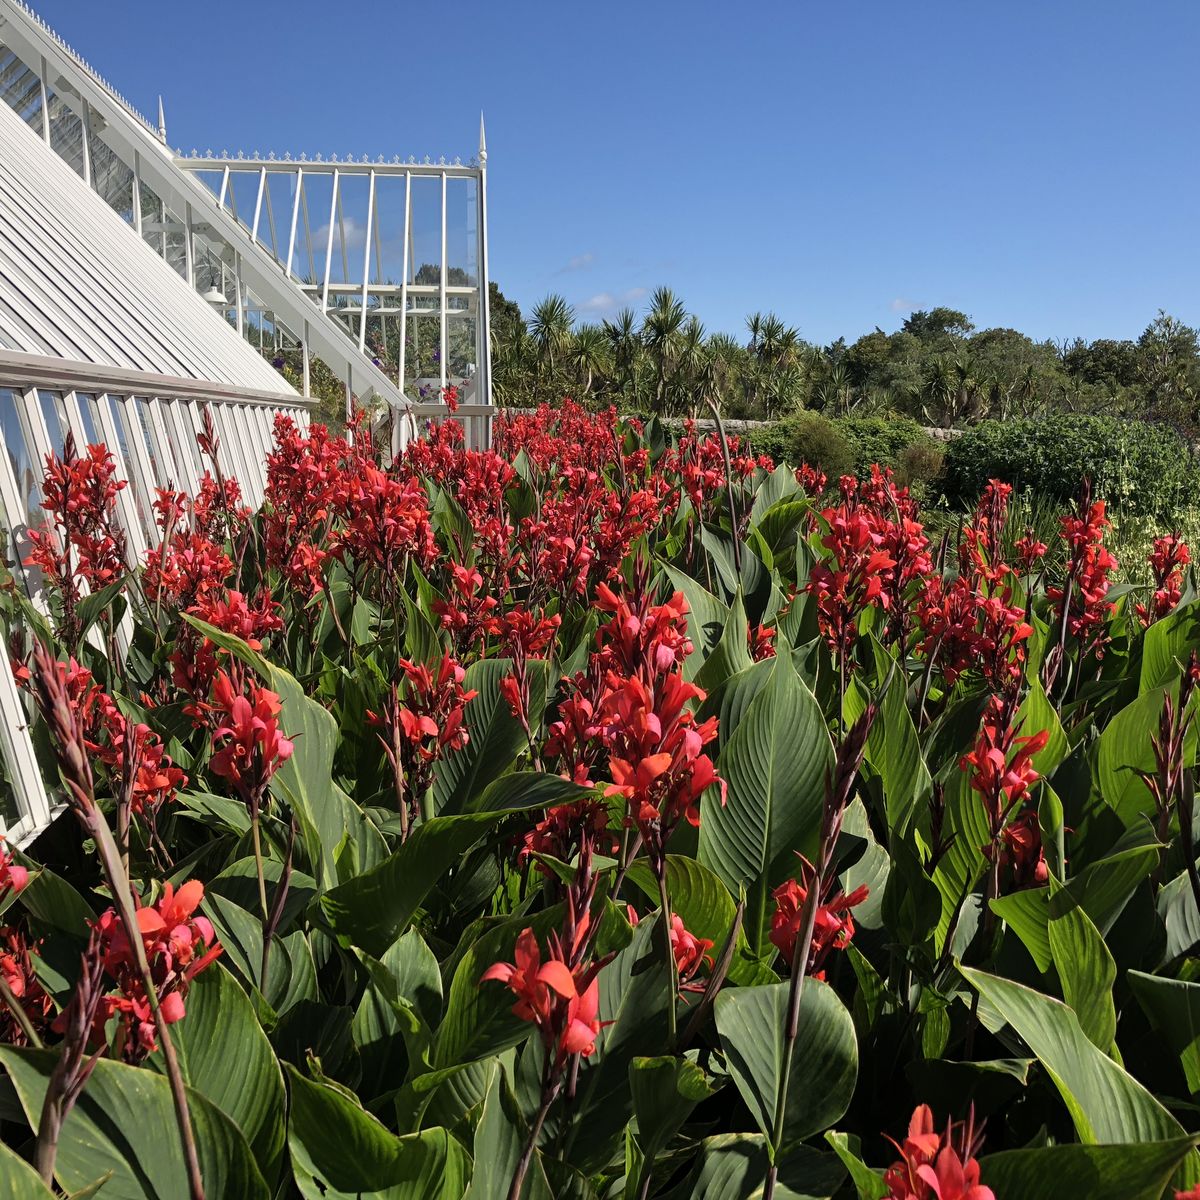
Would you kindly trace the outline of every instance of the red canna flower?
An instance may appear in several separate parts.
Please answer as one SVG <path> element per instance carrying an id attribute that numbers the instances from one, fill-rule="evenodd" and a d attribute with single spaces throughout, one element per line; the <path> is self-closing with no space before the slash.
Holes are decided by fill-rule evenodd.
<path id="1" fill-rule="evenodd" d="M 1089 489 L 1085 489 L 1078 513 L 1061 518 L 1061 537 L 1068 547 L 1069 557 L 1066 584 L 1047 588 L 1048 597 L 1066 606 L 1069 632 L 1082 644 L 1084 654 L 1094 651 L 1099 658 L 1108 639 L 1103 626 L 1115 606 L 1107 599 L 1111 574 L 1118 566 L 1116 558 L 1102 543 L 1110 523 L 1105 514 L 1105 502 L 1101 500 L 1088 504 Z"/>
<path id="2" fill-rule="evenodd" d="M 980 1167 L 974 1156 L 977 1139 L 972 1115 L 965 1124 L 955 1127 L 949 1125 L 943 1134 L 935 1133 L 933 1114 L 927 1105 L 922 1104 L 914 1111 L 903 1146 L 892 1141 L 902 1157 L 885 1172 L 884 1183 L 888 1190 L 886 1200 L 996 1200 L 993 1190 L 979 1183 Z"/>
<path id="3" fill-rule="evenodd" d="M 0 837 L 0 901 L 4 900 L 11 894 L 19 893 L 26 887 L 29 881 L 29 873 L 27 869 L 13 861 L 10 853 L 3 848 L 4 837 Z"/>
<path id="4" fill-rule="evenodd" d="M 168 1025 L 186 1016 L 185 999 L 190 982 L 223 952 L 209 920 L 196 912 L 205 894 L 202 882 L 193 879 L 176 890 L 169 882 L 164 884 L 162 898 L 154 905 L 137 908 L 137 921 L 158 1003 Z M 104 969 L 117 984 L 118 992 L 103 999 L 94 1036 L 102 1037 L 104 1024 L 116 1015 L 119 1023 L 117 1043 L 126 1062 L 138 1063 L 156 1049 L 156 1029 L 151 1005 L 132 945 L 115 910 L 110 908 L 96 920 Z"/>
<path id="5" fill-rule="evenodd" d="M 840 891 L 818 905 L 806 973 L 818 979 L 824 979 L 823 964 L 831 950 L 846 948 L 856 929 L 849 911 L 868 897 L 868 887 L 861 886 L 848 895 Z M 790 966 L 794 967 L 797 940 L 800 935 L 804 908 L 808 893 L 807 887 L 795 880 L 787 880 L 773 891 L 776 907 L 772 920 L 770 939 Z"/>
<path id="6" fill-rule="evenodd" d="M 991 841 L 984 851 L 998 869 L 1005 866 L 1013 868 L 1016 887 L 1028 887 L 1046 879 L 1046 872 L 1036 811 L 1020 812 L 1040 776 L 1031 759 L 1049 743 L 1047 730 L 1024 736 L 1018 733 L 1015 698 L 991 696 L 985 710 L 975 748 L 961 759 L 960 768 L 970 773 L 970 786 L 983 800 Z"/>
<path id="7" fill-rule="evenodd" d="M 1148 605 L 1136 604 L 1135 608 L 1142 625 L 1146 627 L 1170 613 L 1178 604 L 1182 594 L 1183 568 L 1190 563 L 1190 549 L 1176 532 L 1155 539 L 1149 559 L 1154 578 L 1154 591 Z"/>
<path id="8" fill-rule="evenodd" d="M 43 1033 L 50 1027 L 54 1013 L 54 1002 L 42 985 L 34 964 L 34 953 L 38 947 L 31 944 L 24 932 L 14 926 L 0 927 L 0 974 L 36 1032 Z M 0 1004 L 0 1044 L 22 1046 L 27 1044 L 27 1037 L 24 1029 L 5 1005 Z"/>
<path id="9" fill-rule="evenodd" d="M 214 773 L 229 781 L 242 799 L 252 808 L 261 802 L 271 777 L 293 753 L 293 743 L 281 733 L 278 719 L 282 710 L 279 696 L 250 679 L 244 682 L 244 694 L 236 691 L 230 675 L 218 670 L 213 687 L 213 703 L 209 706 L 222 722 L 212 734 L 213 754 L 209 764 Z"/>
<path id="10" fill-rule="evenodd" d="M 571 1054 L 591 1055 L 602 1025 L 598 1018 L 598 968 L 593 967 L 574 974 L 562 958 L 553 954 L 543 963 L 537 939 L 530 927 L 518 934 L 514 950 L 514 963 L 500 962 L 488 967 L 479 982 L 494 980 L 505 983 L 518 998 L 512 1010 L 516 1017 L 535 1024 L 548 1050 L 556 1047 L 556 1060 L 561 1063 Z"/>

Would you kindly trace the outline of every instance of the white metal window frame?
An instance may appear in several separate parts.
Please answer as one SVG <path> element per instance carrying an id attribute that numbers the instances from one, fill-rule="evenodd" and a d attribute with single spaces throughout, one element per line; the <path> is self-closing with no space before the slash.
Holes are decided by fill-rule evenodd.
<path id="1" fill-rule="evenodd" d="M 266 451 L 272 443 L 271 428 L 276 413 L 289 413 L 302 428 L 308 424 L 309 403 L 295 396 L 248 392 L 190 380 L 179 380 L 0 352 L 0 387 L 11 392 L 24 451 L 33 467 L 44 463 L 55 442 L 45 422 L 45 395 L 52 394 L 64 435 L 69 429 L 82 453 L 91 427 L 112 453 L 118 477 L 129 482 L 117 495 L 117 518 L 126 535 L 130 562 L 143 562 L 148 548 L 159 544 L 152 506 L 156 487 L 170 487 L 195 495 L 201 459 L 194 449 L 195 435 L 203 430 L 203 407 L 210 408 L 220 438 L 221 469 L 240 480 L 248 504 L 258 507 L 263 496 Z M 62 807 L 61 798 L 44 781 L 34 750 L 26 704 L 6 663 L 0 665 L 0 750 L 11 786 L 16 819 L 8 820 L 0 806 L 0 834 L 16 845 L 27 844 L 43 830 Z M 12 465 L 3 427 L 0 423 L 0 494 L 11 547 L 16 527 L 30 524 L 31 513 Z M 13 575 L 44 612 L 44 605 L 16 552 Z M 128 615 L 117 633 L 122 653 L 127 647 L 132 625 Z"/>

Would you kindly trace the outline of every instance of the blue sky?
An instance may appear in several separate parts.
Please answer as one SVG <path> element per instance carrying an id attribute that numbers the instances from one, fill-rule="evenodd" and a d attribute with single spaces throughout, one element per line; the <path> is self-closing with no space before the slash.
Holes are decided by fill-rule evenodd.
<path id="1" fill-rule="evenodd" d="M 307 0 L 172 4 L 156 1 L 34 0 L 35 7 L 114 84 L 148 113 L 163 93 L 171 143 L 184 148 L 469 156 L 476 148 L 479 109 L 487 116 L 492 277 L 525 308 L 550 291 L 562 292 L 589 319 L 641 301 L 660 283 L 673 287 L 710 329 L 741 333 L 748 311 L 773 309 L 814 342 L 897 327 L 911 308 L 945 304 L 965 310 L 982 326 L 1009 325 L 1039 337 L 1135 337 L 1160 307 L 1200 325 L 1200 173 L 1195 122 L 1199 89 L 1200 4 L 1187 0 L 1133 4 L 1107 0 L 803 3 L 554 3 L 391 0 L 338 5 Z"/>

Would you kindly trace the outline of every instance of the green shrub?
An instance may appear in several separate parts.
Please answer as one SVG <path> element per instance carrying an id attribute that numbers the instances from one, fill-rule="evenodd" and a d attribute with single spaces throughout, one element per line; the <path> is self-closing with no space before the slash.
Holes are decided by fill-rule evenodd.
<path id="1" fill-rule="evenodd" d="M 923 440 L 914 443 L 904 448 L 899 455 L 895 468 L 896 483 L 911 489 L 915 495 L 922 499 L 932 492 L 942 473 L 945 455 L 944 445 L 926 436 Z"/>
<path id="2" fill-rule="evenodd" d="M 945 459 L 943 491 L 949 501 L 969 506 L 990 478 L 998 478 L 1043 497 L 1066 501 L 1076 495 L 1083 476 L 1091 477 L 1096 494 L 1107 499 L 1113 509 L 1124 514 L 1170 519 L 1194 502 L 1200 490 L 1200 473 L 1187 445 L 1169 428 L 1136 421 L 1096 416 L 1061 414 L 1048 417 L 1004 422 L 988 421 L 969 429 L 949 445 Z"/>
<path id="3" fill-rule="evenodd" d="M 855 469 L 860 475 L 868 472 L 873 463 L 896 469 L 905 451 L 914 446 L 929 446 L 933 442 L 919 423 L 907 417 L 892 415 L 848 416 L 835 419 L 833 423 L 846 440 L 854 457 Z"/>
<path id="4" fill-rule="evenodd" d="M 768 423 L 749 430 L 741 437 L 755 455 L 767 454 L 777 463 L 788 460 L 790 453 L 788 420 L 781 420 Z"/>
<path id="5" fill-rule="evenodd" d="M 780 423 L 785 429 L 787 450 L 782 457 L 794 467 L 804 463 L 820 468 L 832 481 L 844 474 L 854 473 L 855 467 L 854 453 L 846 438 L 836 424 L 817 413 L 806 411 L 792 415 Z"/>

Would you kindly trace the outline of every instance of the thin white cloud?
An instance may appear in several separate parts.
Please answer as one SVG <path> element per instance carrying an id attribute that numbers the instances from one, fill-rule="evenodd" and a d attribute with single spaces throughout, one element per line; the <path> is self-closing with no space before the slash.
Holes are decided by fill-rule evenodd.
<path id="1" fill-rule="evenodd" d="M 580 313 L 605 314 L 611 313 L 624 306 L 635 304 L 646 296 L 648 289 L 644 287 L 634 287 L 619 293 L 601 292 L 575 306 Z"/>
<path id="2" fill-rule="evenodd" d="M 567 263 L 556 271 L 555 274 L 560 275 L 574 272 L 586 269 L 593 264 L 595 257 L 592 252 L 586 252 L 569 258 Z"/>
<path id="3" fill-rule="evenodd" d="M 891 301 L 889 306 L 892 312 L 897 313 L 910 313 L 920 307 L 920 301 L 905 297 L 897 297 Z"/>

